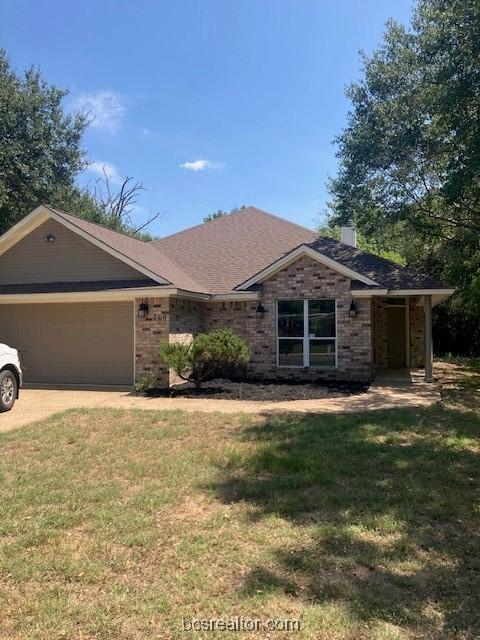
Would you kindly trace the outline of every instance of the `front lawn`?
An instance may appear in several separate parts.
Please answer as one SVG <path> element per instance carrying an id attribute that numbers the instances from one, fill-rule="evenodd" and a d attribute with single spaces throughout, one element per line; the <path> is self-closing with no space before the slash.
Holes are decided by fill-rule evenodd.
<path id="1" fill-rule="evenodd" d="M 0 637 L 12 640 L 219 638 L 223 637 L 341 639 L 445 638 L 472 639 L 480 636 L 480 536 L 479 411 L 465 408 L 457 397 L 448 404 L 420 410 L 399 410 L 350 415 L 264 417 L 99 410 L 74 410 L 17 431 L 0 434 Z M 301 620 L 301 632 L 182 632 L 182 617 Z"/>

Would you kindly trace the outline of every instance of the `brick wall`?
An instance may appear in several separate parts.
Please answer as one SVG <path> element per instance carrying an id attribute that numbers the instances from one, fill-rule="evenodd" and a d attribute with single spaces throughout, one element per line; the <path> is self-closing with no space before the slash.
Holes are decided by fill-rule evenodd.
<path id="1" fill-rule="evenodd" d="M 261 319 L 256 316 L 257 301 L 223 302 L 198 302 L 173 298 L 148 299 L 149 313 L 147 318 L 136 318 L 136 375 L 151 372 L 163 386 L 181 381 L 162 364 L 159 354 L 159 341 L 190 341 L 196 333 L 210 329 L 227 327 L 247 341 L 251 347 L 250 376 L 259 378 L 306 379 L 369 380 L 372 375 L 372 360 L 378 369 L 388 368 L 387 319 L 387 304 L 384 298 L 357 299 L 358 311 L 357 318 L 350 318 L 348 313 L 351 300 L 349 280 L 305 256 L 269 279 L 262 287 L 261 302 L 268 312 Z M 302 299 L 308 298 L 335 298 L 337 302 L 337 343 L 338 369 L 280 368 L 276 367 L 276 300 L 281 299 Z M 411 368 L 424 367 L 424 309 L 411 301 L 409 319 Z"/>
<path id="2" fill-rule="evenodd" d="M 372 369 L 371 300 L 357 300 L 359 312 L 356 318 L 349 318 L 349 309 L 351 300 L 350 280 L 313 260 L 308 257 L 303 257 L 276 274 L 263 284 L 261 298 L 263 306 L 268 310 L 264 318 L 255 318 L 256 302 L 214 303 L 207 304 L 205 325 L 209 327 L 229 327 L 248 341 L 252 350 L 252 355 L 249 370 L 252 375 L 265 378 L 364 380 L 371 379 Z M 337 341 L 338 369 L 298 368 L 278 368 L 276 364 L 276 300 L 281 299 L 309 299 L 337 299 Z"/>
<path id="3" fill-rule="evenodd" d="M 160 385 L 168 385 L 170 376 L 168 368 L 162 362 L 159 355 L 159 343 L 162 341 L 168 341 L 170 329 L 169 298 L 152 298 L 144 300 L 149 304 L 149 313 L 147 318 L 140 318 L 136 314 L 135 325 L 135 352 L 136 378 L 145 373 L 150 373 L 158 379 Z M 137 310 L 142 300 L 138 298 L 135 302 Z"/>
<path id="4" fill-rule="evenodd" d="M 152 298 L 144 300 L 149 304 L 149 312 L 147 318 L 136 317 L 135 323 L 136 347 L 135 351 L 136 371 L 136 378 L 143 373 L 152 373 L 158 380 L 161 385 L 175 384 L 182 381 L 163 364 L 159 355 L 159 345 L 161 341 L 180 342 L 189 342 L 197 332 L 204 331 L 204 303 L 171 297 L 173 298 Z M 136 299 L 136 309 L 143 300 Z"/>

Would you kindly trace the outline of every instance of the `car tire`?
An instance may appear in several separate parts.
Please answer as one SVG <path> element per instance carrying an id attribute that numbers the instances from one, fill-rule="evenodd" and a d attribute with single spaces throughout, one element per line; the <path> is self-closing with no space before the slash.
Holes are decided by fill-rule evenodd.
<path id="1" fill-rule="evenodd" d="M 5 412 L 10 410 L 14 405 L 18 391 L 18 385 L 16 376 L 11 370 L 7 369 L 0 372 L 0 412 Z"/>

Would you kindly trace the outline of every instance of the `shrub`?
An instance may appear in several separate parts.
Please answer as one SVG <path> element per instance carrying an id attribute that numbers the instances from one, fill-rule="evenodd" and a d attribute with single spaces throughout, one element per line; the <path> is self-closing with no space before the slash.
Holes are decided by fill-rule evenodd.
<path id="1" fill-rule="evenodd" d="M 198 335 L 189 343 L 160 343 L 160 354 L 164 362 L 183 380 L 194 383 L 197 389 L 206 380 L 215 376 L 223 375 L 230 376 L 249 361 L 250 351 L 248 344 L 244 340 L 227 329 L 221 329 Z"/>
<path id="2" fill-rule="evenodd" d="M 150 389 L 155 386 L 157 380 L 153 374 L 149 372 L 147 372 L 138 376 L 134 384 L 133 388 L 134 392 L 144 392 Z"/>

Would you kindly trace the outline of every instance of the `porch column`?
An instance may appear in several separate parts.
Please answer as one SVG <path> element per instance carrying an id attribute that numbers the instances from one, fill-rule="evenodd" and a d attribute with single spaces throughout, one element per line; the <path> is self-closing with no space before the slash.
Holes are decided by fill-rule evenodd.
<path id="1" fill-rule="evenodd" d="M 432 295 L 424 295 L 424 302 L 425 324 L 425 382 L 433 382 L 433 353 L 432 330 Z"/>

